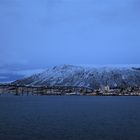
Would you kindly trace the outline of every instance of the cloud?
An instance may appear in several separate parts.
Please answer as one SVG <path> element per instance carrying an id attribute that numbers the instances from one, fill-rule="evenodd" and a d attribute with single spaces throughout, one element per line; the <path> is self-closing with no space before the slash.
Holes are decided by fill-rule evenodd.
<path id="1" fill-rule="evenodd" d="M 24 71 L 22 67 L 13 67 L 13 66 L 10 68 L 7 67 L 9 66 L 6 67 L 0 67 L 0 83 L 3 82 L 7 82 L 14 81 L 19 79 L 23 79 L 24 78 L 32 75 L 38 73 L 42 72 L 44 69 L 27 69 L 27 67 Z"/>
<path id="2" fill-rule="evenodd" d="M 98 64 L 135 63 L 139 63 L 140 59 L 139 55 L 140 49 L 140 40 L 139 42 L 140 30 L 139 26 L 140 24 L 140 0 L 0 0 L 0 65 L 1 71 L 7 71 L 7 73 L 11 71 L 20 71 L 47 68 L 48 66 L 66 63 L 75 64 Z"/>

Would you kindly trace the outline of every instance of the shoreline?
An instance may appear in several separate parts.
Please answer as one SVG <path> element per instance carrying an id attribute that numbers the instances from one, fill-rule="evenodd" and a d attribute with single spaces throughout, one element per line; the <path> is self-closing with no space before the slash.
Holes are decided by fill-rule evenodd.
<path id="1" fill-rule="evenodd" d="M 87 87 L 83 87 L 65 86 L 37 86 L 19 85 L 6 84 L 4 85 L 0 85 L 0 95 L 7 93 L 8 94 L 15 94 L 17 96 L 29 95 L 36 96 L 40 95 L 43 96 L 53 96 L 51 95 L 58 96 L 140 96 L 140 87 L 135 87 L 119 88 L 111 89 L 107 86 L 103 88 L 95 89 L 94 89 Z"/>
<path id="2" fill-rule="evenodd" d="M 123 97 L 130 96 L 128 97 L 136 96 L 140 96 L 140 95 L 89 95 L 91 94 L 85 95 L 75 95 L 77 94 L 73 95 L 68 95 L 64 94 L 66 95 L 56 94 L 58 95 L 54 94 L 29 94 L 25 93 L 21 95 L 21 94 L 16 95 L 15 93 L 0 93 L 0 97 L 12 96 L 19 97 L 25 97 L 26 95 L 26 97 L 30 96 L 28 97 L 33 96 L 84 96 L 82 97 L 86 96 L 95 97 L 100 97 L 104 96 L 109 97 L 119 96 Z"/>

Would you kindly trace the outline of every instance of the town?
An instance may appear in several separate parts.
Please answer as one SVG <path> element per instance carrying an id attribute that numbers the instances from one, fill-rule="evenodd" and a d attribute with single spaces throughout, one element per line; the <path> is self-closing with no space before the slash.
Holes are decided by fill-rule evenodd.
<path id="1" fill-rule="evenodd" d="M 9 84 L 0 84 L 0 95 L 2 95 L 6 93 L 13 94 L 18 96 L 21 95 L 21 96 L 26 95 L 78 95 L 95 96 L 140 96 L 140 87 L 136 87 L 120 88 L 110 88 L 109 86 L 105 86 L 98 89 L 94 89 L 87 87 L 62 86 L 35 86 L 27 85 Z"/>

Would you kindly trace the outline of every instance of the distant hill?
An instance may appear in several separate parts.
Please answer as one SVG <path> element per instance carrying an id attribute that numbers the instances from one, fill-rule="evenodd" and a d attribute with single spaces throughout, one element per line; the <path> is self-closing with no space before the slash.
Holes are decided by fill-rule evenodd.
<path id="1" fill-rule="evenodd" d="M 140 68 L 130 67 L 87 67 L 68 65 L 60 65 L 62 66 L 57 66 L 50 68 L 43 72 L 38 74 L 35 74 L 31 76 L 24 79 L 18 80 L 12 83 L 15 83 L 13 84 L 30 85 L 39 85 L 58 86 L 76 86 L 81 87 L 81 86 L 85 87 L 89 87 L 95 89 L 99 88 L 103 86 L 110 86 L 111 88 L 124 87 L 132 87 L 136 86 L 140 87 Z"/>

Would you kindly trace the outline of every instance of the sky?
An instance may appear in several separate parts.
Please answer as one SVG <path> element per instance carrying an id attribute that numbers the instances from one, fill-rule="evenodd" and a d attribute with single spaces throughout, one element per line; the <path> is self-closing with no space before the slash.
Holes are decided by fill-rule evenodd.
<path id="1" fill-rule="evenodd" d="M 139 64 L 140 60 L 139 52 L 140 52 L 140 0 L 0 0 L 0 81 L 12 80 L 14 78 L 20 78 L 25 75 L 43 70 L 50 66 L 63 64 L 84 65 L 100 65 L 133 64 Z"/>

